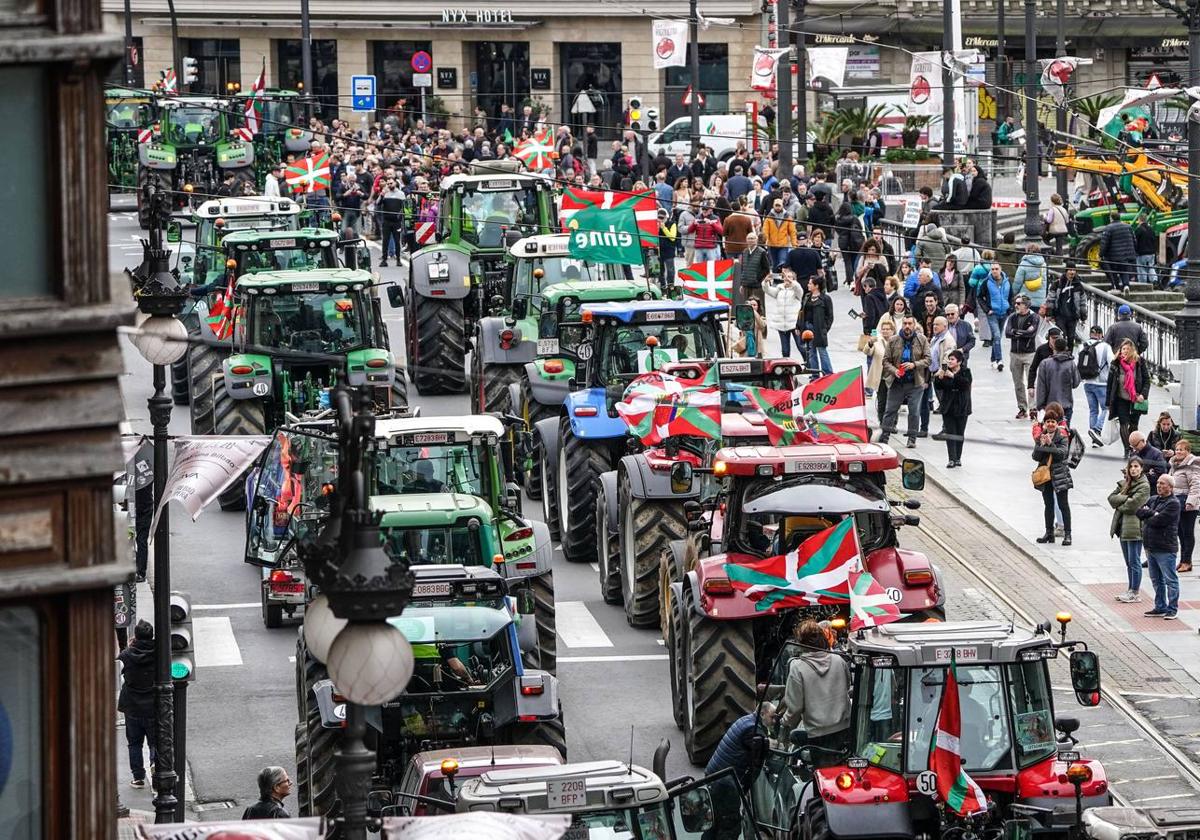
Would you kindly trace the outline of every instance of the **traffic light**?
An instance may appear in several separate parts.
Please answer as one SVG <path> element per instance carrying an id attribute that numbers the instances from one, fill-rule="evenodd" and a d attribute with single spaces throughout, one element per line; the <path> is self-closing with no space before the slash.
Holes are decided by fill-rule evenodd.
<path id="1" fill-rule="evenodd" d="M 641 127 L 640 121 L 642 117 L 642 101 L 640 97 L 633 96 L 629 100 L 628 114 L 629 116 L 629 127 L 634 130 L 639 130 Z"/>
<path id="2" fill-rule="evenodd" d="M 651 107 L 646 109 L 647 127 L 648 131 L 654 132 L 658 130 L 658 112 L 656 108 Z"/>
<path id="3" fill-rule="evenodd" d="M 195 681 L 195 663 L 192 627 L 192 605 L 190 599 L 186 594 L 178 592 L 170 592 L 170 619 L 171 674 L 174 681 Z"/>
<path id="4" fill-rule="evenodd" d="M 183 62 L 183 84 L 191 84 L 198 81 L 198 63 L 196 59 L 192 57 L 184 57 Z"/>

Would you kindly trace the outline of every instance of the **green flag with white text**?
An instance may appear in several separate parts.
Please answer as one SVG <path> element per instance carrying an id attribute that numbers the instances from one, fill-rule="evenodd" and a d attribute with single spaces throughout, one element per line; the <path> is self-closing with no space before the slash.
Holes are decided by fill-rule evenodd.
<path id="1" fill-rule="evenodd" d="M 631 206 L 609 209 L 586 207 L 576 212 L 567 224 L 570 231 L 569 252 L 572 257 L 596 263 L 609 263 L 635 265 L 643 262 L 636 216 Z"/>

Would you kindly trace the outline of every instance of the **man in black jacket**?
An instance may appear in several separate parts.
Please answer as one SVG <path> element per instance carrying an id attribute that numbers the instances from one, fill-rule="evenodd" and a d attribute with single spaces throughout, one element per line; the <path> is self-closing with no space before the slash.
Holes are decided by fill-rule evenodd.
<path id="1" fill-rule="evenodd" d="M 1036 337 L 1040 320 L 1037 314 L 1031 311 L 1029 298 L 1022 295 L 1016 299 L 1016 310 L 1007 319 L 1004 332 L 1005 337 L 1010 338 L 1010 367 L 1018 409 L 1015 419 L 1023 419 L 1028 416 L 1029 404 L 1029 395 L 1027 389 L 1027 375 L 1036 351 Z"/>
<path id="2" fill-rule="evenodd" d="M 289 814 L 281 805 L 291 790 L 292 783 L 283 767 L 269 766 L 258 773 L 259 800 L 244 811 L 242 820 L 273 819 L 289 819 Z"/>
<path id="3" fill-rule="evenodd" d="M 814 202 L 808 209 L 808 223 L 811 227 L 822 231 L 825 241 L 830 241 L 831 233 L 835 223 L 835 213 L 826 197 L 825 193 L 814 190 L 810 191 L 814 198 Z"/>
<path id="4" fill-rule="evenodd" d="M 1106 272 L 1114 292 L 1124 294 L 1131 285 L 1136 265 L 1136 244 L 1134 234 L 1130 225 L 1123 223 L 1113 223 L 1104 227 L 1101 236 L 1100 254 L 1101 268 Z"/>
<path id="5" fill-rule="evenodd" d="M 148 744 L 151 767 L 157 762 L 157 728 L 154 692 L 155 662 L 154 628 L 143 619 L 135 624 L 133 641 L 117 657 L 122 667 L 122 684 L 118 700 L 118 711 L 124 715 L 130 767 L 132 778 L 130 785 L 135 788 L 146 788 L 146 770 L 143 757 L 143 740 Z"/>
<path id="6" fill-rule="evenodd" d="M 806 288 L 808 279 L 815 276 L 823 277 L 824 272 L 822 254 L 809 240 L 807 235 L 802 231 L 797 234 L 798 246 L 788 251 L 787 264 L 795 274 L 798 282 Z"/>
<path id="7" fill-rule="evenodd" d="M 736 273 L 742 301 L 747 302 L 751 299 L 757 300 L 760 312 L 765 312 L 765 301 L 762 286 L 763 281 L 771 272 L 771 260 L 767 250 L 758 245 L 758 235 L 752 231 L 746 235 L 746 247 L 738 258 Z"/>
<path id="8" fill-rule="evenodd" d="M 1143 614 L 1149 617 L 1159 617 L 1165 620 L 1177 619 L 1179 584 L 1176 569 L 1176 556 L 1178 549 L 1178 527 L 1180 516 L 1180 502 L 1174 495 L 1173 482 L 1169 475 L 1159 477 L 1156 487 L 1156 492 L 1136 513 L 1143 526 L 1143 543 L 1148 559 L 1148 569 L 1155 593 L 1154 606 Z"/>
<path id="9" fill-rule="evenodd" d="M 1135 247 L 1137 268 L 1137 278 L 1139 282 L 1144 282 L 1155 288 L 1159 288 L 1159 281 L 1155 267 L 1155 263 L 1158 250 L 1158 236 L 1148 223 L 1148 215 L 1146 210 L 1141 210 L 1134 228 Z"/>

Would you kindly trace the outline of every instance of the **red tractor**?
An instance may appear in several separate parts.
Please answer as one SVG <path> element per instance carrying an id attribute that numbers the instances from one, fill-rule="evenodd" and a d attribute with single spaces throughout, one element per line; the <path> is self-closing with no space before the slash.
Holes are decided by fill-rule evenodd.
<path id="1" fill-rule="evenodd" d="M 897 528 L 920 521 L 915 514 L 903 512 L 920 508 L 916 499 L 901 503 L 888 498 L 885 487 L 886 472 L 901 467 L 904 488 L 918 491 L 925 482 L 922 462 L 900 459 L 894 450 L 882 444 L 842 443 L 783 446 L 744 446 L 720 449 L 704 474 L 698 500 L 685 503 L 689 535 L 670 544 L 662 559 L 670 582 L 664 605 L 668 618 L 666 640 L 670 656 L 672 704 L 677 724 L 683 729 L 688 756 L 695 764 L 704 764 L 731 723 L 754 708 L 756 685 L 767 678 L 774 660 L 800 620 L 846 617 L 848 608 L 825 605 L 794 607 L 760 604 L 735 587 L 726 572 L 725 564 L 747 564 L 794 550 L 804 539 L 853 517 L 864 566 L 911 621 L 944 620 L 944 596 L 937 571 L 925 555 L 898 547 Z M 686 460 L 671 467 L 671 482 L 679 487 L 690 486 L 698 470 Z"/>

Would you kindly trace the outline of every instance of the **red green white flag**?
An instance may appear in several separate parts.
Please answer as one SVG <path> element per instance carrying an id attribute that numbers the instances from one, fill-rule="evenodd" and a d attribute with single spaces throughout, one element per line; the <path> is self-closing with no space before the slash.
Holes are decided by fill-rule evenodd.
<path id="1" fill-rule="evenodd" d="M 231 275 L 224 293 L 218 293 L 210 309 L 206 322 L 216 337 L 223 340 L 232 336 L 233 321 L 235 308 L 233 303 L 234 295 L 234 279 Z"/>
<path id="2" fill-rule="evenodd" d="M 988 806 L 984 792 L 963 768 L 960 745 L 961 727 L 961 713 L 956 668 L 956 664 L 953 660 L 947 669 L 939 712 L 930 749 L 929 769 L 935 773 L 938 797 L 952 810 L 961 816 L 968 816 L 986 811 Z"/>
<path id="3" fill-rule="evenodd" d="M 850 624 L 850 631 L 876 626 L 899 620 L 902 616 L 898 607 L 889 594 L 870 573 L 860 568 L 850 570 L 848 579 L 851 617 Z"/>
<path id="4" fill-rule="evenodd" d="M 657 247 L 658 241 L 657 203 L 656 194 L 652 191 L 638 194 L 619 191 L 609 191 L 589 190 L 569 187 L 563 191 L 560 210 L 560 222 L 564 232 L 570 232 L 569 221 L 578 211 L 588 207 L 598 207 L 602 209 L 613 209 L 630 206 L 634 211 L 637 226 L 641 234 L 640 246 Z"/>
<path id="5" fill-rule="evenodd" d="M 261 72 L 253 84 L 250 94 L 245 103 L 244 115 L 245 121 L 245 128 L 249 130 L 252 135 L 262 132 L 262 116 L 264 108 L 265 84 L 265 58 L 264 58 Z"/>
<path id="6" fill-rule="evenodd" d="M 823 376 L 793 391 L 787 391 L 748 386 L 744 390 L 747 397 L 763 414 L 770 441 L 773 445 L 808 443 L 870 442 L 863 371 L 860 367 Z"/>
<path id="7" fill-rule="evenodd" d="M 706 300 L 731 304 L 733 295 L 733 272 L 735 261 L 731 259 L 700 261 L 679 271 L 679 282 L 686 295 Z"/>
<path id="8" fill-rule="evenodd" d="M 319 189 L 328 189 L 331 182 L 331 177 L 328 153 L 323 152 L 319 154 L 304 158 L 288 166 L 285 175 L 286 182 L 297 192 L 313 192 Z"/>
<path id="9" fill-rule="evenodd" d="M 686 388 L 676 376 L 658 371 L 651 371 L 634 379 L 626 389 L 621 400 L 615 406 L 618 415 L 625 421 L 631 432 L 647 445 L 655 445 L 670 437 L 677 436 L 703 437 L 717 439 L 721 433 L 720 410 L 721 406 L 720 389 L 715 383 Z"/>
<path id="10" fill-rule="evenodd" d="M 844 605 L 849 601 L 849 571 L 859 562 L 860 552 L 853 517 L 848 516 L 839 523 L 805 539 L 796 550 L 749 563 L 725 564 L 724 569 L 732 585 L 756 603 L 756 609 L 762 611 L 775 607 L 785 608 L 823 604 Z"/>

